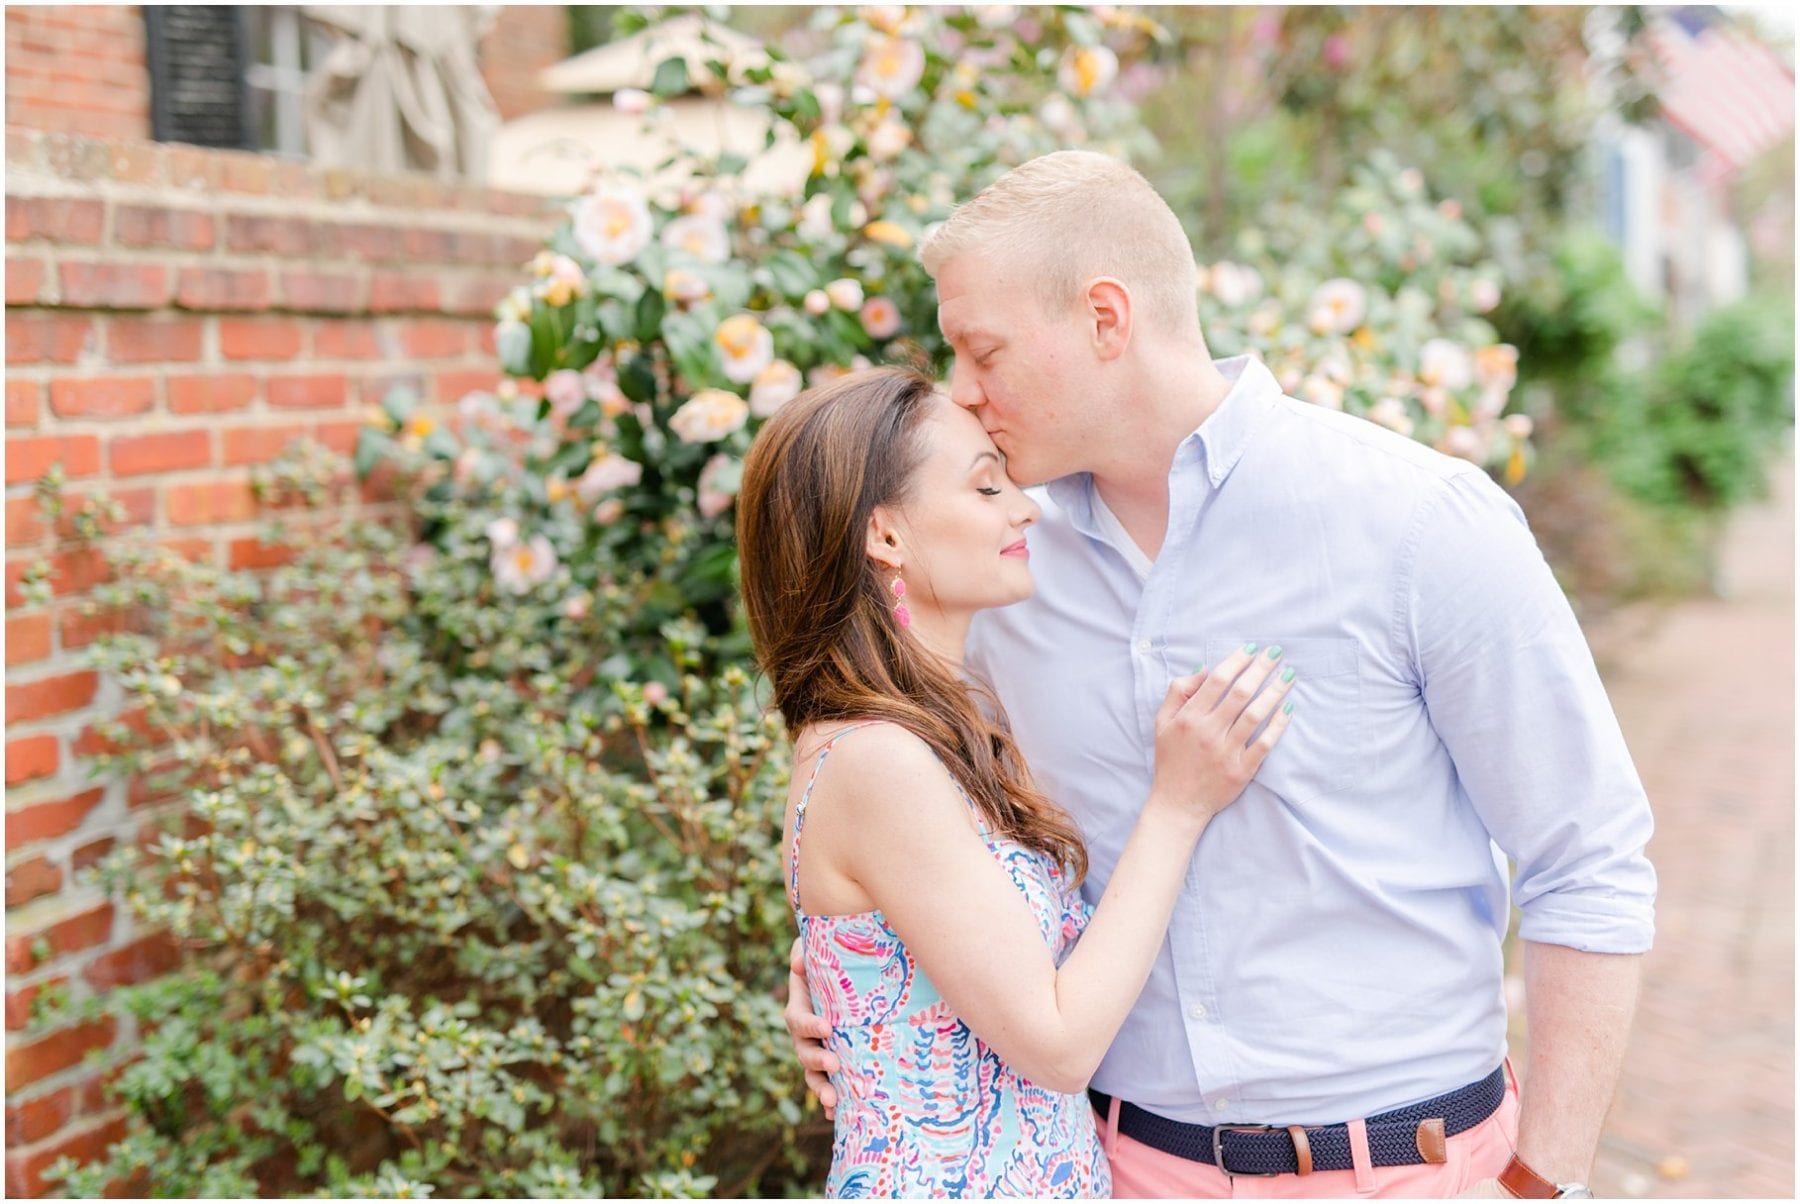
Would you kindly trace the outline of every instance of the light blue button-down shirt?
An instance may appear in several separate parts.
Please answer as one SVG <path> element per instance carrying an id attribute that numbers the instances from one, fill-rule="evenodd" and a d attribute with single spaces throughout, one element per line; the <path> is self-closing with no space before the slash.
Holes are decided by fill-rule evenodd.
<path id="1" fill-rule="evenodd" d="M 1133 545 L 1081 474 L 1033 490 L 1045 514 L 1029 535 L 1037 592 L 1028 602 L 978 615 L 969 643 L 968 666 L 995 685 L 1039 786 L 1074 814 L 1090 846 L 1087 897 L 1099 900 L 1152 783 L 1154 717 L 1171 678 L 1220 661 L 1243 643 L 1279 644 L 1298 674 L 1293 724 L 1248 788 L 1203 834 L 1150 980 L 1098 1071 L 1093 1085 L 1172 1119 L 1202 1123 L 1322 1124 L 1354 1119 L 1429 1097 L 1485 1076 L 1502 1060 L 1505 1044 L 1501 943 L 1509 918 L 1507 854 L 1525 939 L 1599 952 L 1640 953 L 1651 945 L 1655 876 L 1642 851 L 1652 831 L 1648 804 L 1582 634 L 1514 502 L 1481 471 L 1365 421 L 1287 398 L 1262 363 L 1245 357 L 1218 363 L 1233 385 L 1218 410 L 1179 446 L 1170 475 L 1170 521 L 1154 562 Z"/>

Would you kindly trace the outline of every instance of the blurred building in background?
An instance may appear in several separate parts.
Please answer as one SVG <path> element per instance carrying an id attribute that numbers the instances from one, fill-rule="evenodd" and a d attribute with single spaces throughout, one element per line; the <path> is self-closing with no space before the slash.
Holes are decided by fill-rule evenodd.
<path id="1" fill-rule="evenodd" d="M 1638 128 L 1615 124 L 1602 141 L 1604 219 L 1609 232 L 1620 242 L 1631 279 L 1647 296 L 1664 298 L 1673 324 L 1688 329 L 1706 311 L 1740 299 L 1748 292 L 1755 232 L 1732 211 L 1730 185 L 1751 162 L 1792 136 L 1795 94 L 1792 66 L 1716 6 L 1685 6 L 1653 10 L 1645 42 L 1665 77 L 1659 93 L 1661 120 Z"/>

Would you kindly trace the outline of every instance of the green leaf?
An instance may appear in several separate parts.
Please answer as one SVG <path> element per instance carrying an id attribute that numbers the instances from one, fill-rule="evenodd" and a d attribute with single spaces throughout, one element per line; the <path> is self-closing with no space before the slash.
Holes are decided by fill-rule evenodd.
<path id="1" fill-rule="evenodd" d="M 665 300 L 659 291 L 647 288 L 638 299 L 635 314 L 635 338 L 641 342 L 648 343 L 656 339 L 660 333 L 666 308 Z"/>
<path id="2" fill-rule="evenodd" d="M 814 266 L 807 258 L 795 251 L 783 250 L 772 256 L 766 266 L 770 276 L 777 290 L 790 300 L 803 297 L 806 293 L 822 283 Z"/>
<path id="3" fill-rule="evenodd" d="M 685 94 L 690 88 L 688 72 L 685 62 L 680 56 L 674 56 L 662 61 L 656 68 L 650 89 L 651 93 L 660 99 L 668 99 Z"/>
<path id="4" fill-rule="evenodd" d="M 359 479 L 366 479 L 380 461 L 390 454 L 393 446 L 392 441 L 388 436 L 372 427 L 365 426 L 360 429 L 353 459 L 353 467 Z"/>
<path id="5" fill-rule="evenodd" d="M 411 387 L 405 384 L 397 384 L 390 388 L 384 396 L 380 406 L 397 428 L 404 426 L 415 408 L 418 400 L 416 393 Z"/>

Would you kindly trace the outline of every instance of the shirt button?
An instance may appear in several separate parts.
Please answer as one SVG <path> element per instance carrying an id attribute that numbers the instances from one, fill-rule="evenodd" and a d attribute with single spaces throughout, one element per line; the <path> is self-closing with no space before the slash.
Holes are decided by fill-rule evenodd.
<path id="1" fill-rule="evenodd" d="M 1152 650 L 1152 643 L 1147 639 L 1140 639 L 1136 646 L 1138 653 L 1148 656 Z"/>
<path id="2" fill-rule="evenodd" d="M 1221 1097 L 1214 1101 L 1214 1106 L 1215 1110 L 1222 1111 L 1229 1108 L 1232 1102 L 1229 1098 Z"/>
<path id="3" fill-rule="evenodd" d="M 1207 1011 L 1204 1006 L 1196 1005 L 1190 1009 L 1189 1014 L 1191 1019 L 1198 1021 L 1204 1021 L 1207 1017 Z"/>

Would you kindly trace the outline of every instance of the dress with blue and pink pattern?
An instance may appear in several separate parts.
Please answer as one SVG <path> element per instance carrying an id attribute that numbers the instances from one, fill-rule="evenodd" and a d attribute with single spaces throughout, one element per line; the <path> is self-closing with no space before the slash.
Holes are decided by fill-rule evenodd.
<path id="1" fill-rule="evenodd" d="M 827 1046 L 841 1064 L 830 1080 L 837 1094 L 833 1156 L 825 1190 L 829 1197 L 1109 1197 L 1112 1180 L 1086 1096 L 1055 1092 L 1035 1085 L 1014 1070 L 953 1014 L 879 910 L 847 915 L 809 915 L 801 909 L 798 884 L 799 841 L 813 786 L 832 745 L 855 727 L 834 734 L 820 753 L 796 810 L 789 862 L 790 899 L 798 920 L 814 1011 L 833 1026 Z M 1030 905 L 1052 955 L 1059 963 L 1084 929 L 1091 911 L 1051 858 L 1009 840 L 994 838 L 976 813 L 983 839 Z"/>

